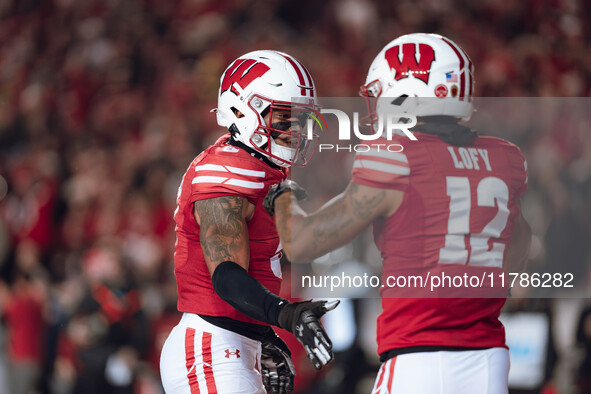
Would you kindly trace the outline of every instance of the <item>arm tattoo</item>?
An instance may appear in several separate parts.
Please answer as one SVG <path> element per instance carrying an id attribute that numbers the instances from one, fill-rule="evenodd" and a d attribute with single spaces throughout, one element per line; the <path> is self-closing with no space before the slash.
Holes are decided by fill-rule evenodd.
<path id="1" fill-rule="evenodd" d="M 305 259 L 311 259 L 337 247 L 344 245 L 356 236 L 383 211 L 388 194 L 386 190 L 364 188 L 352 183 L 345 192 L 327 204 L 318 211 L 307 216 L 299 207 L 298 202 L 292 198 L 291 202 L 278 198 L 275 204 L 275 212 L 277 228 L 284 246 L 289 245 L 293 261 L 305 261 Z"/>
<path id="2" fill-rule="evenodd" d="M 350 186 L 349 199 L 353 209 L 353 213 L 357 218 L 365 217 L 372 214 L 372 213 L 377 206 L 382 203 L 386 196 L 386 192 L 384 190 L 380 190 L 377 194 L 370 196 L 366 196 L 360 193 L 358 184 L 352 183 Z"/>
<path id="3" fill-rule="evenodd" d="M 333 238 L 338 238 L 340 230 L 346 228 L 351 222 L 350 220 L 344 221 L 345 218 L 342 214 L 342 210 L 337 207 L 332 207 L 320 215 L 314 222 L 313 231 L 314 237 L 313 246 L 314 250 L 320 249 L 329 240 Z"/>
<path id="4" fill-rule="evenodd" d="M 243 212 L 246 202 L 244 198 L 231 196 L 221 197 L 203 200 L 195 202 L 195 210 L 198 214 L 200 219 L 200 241 L 205 255 L 211 262 L 235 261 L 237 255 L 245 250 L 248 251 L 248 238 L 243 236 L 246 230 L 246 225 Z"/>
<path id="5" fill-rule="evenodd" d="M 383 201 L 386 197 L 386 192 L 382 189 L 376 194 L 366 195 L 359 190 L 359 185 L 351 183 L 347 192 L 346 199 L 350 205 L 348 209 L 345 199 L 336 204 L 319 216 L 313 228 L 314 238 L 314 249 L 321 248 L 330 239 L 337 239 L 342 236 L 342 232 L 348 229 L 348 227 L 354 224 L 356 220 L 373 216 L 375 210 Z M 350 210 L 352 217 L 343 213 Z"/>

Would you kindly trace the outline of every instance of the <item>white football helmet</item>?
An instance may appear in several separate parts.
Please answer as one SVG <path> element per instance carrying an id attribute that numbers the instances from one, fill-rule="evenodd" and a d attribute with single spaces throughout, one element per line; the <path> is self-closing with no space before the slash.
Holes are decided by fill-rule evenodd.
<path id="1" fill-rule="evenodd" d="M 467 53 L 451 40 L 437 34 L 415 33 L 402 36 L 390 42 L 384 47 L 371 64 L 366 80 L 366 84 L 361 87 L 360 95 L 367 97 L 369 115 L 362 120 L 368 125 L 374 125 L 378 118 L 378 114 L 395 113 L 408 113 L 417 116 L 449 116 L 469 120 L 473 111 L 472 97 L 474 84 L 473 71 L 473 64 Z"/>
<path id="2" fill-rule="evenodd" d="M 307 164 L 314 152 L 318 141 L 318 135 L 312 133 L 313 139 L 308 139 L 304 129 L 312 126 L 314 122 L 308 122 L 308 117 L 317 117 L 317 96 L 314 83 L 308 71 L 299 61 L 287 54 L 271 50 L 258 50 L 244 55 L 237 59 L 226 69 L 221 78 L 216 112 L 218 124 L 230 129 L 235 139 L 266 156 L 275 164 L 284 167 Z M 264 117 L 269 113 L 269 120 L 273 119 L 273 112 L 279 110 L 290 111 L 291 117 L 299 119 L 297 123 L 286 121 L 273 124 L 265 124 Z M 275 140 L 281 133 L 289 135 L 290 147 L 279 145 Z M 242 114 L 239 118 L 237 110 Z"/>

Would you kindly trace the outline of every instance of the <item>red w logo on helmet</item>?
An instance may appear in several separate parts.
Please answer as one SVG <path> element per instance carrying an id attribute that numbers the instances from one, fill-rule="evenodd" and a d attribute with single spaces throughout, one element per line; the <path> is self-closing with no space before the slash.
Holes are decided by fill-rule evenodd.
<path id="1" fill-rule="evenodd" d="M 231 88 L 231 91 L 237 95 L 240 93 L 234 88 L 234 83 L 236 83 L 243 89 L 244 89 L 257 78 L 261 77 L 263 75 L 270 69 L 266 64 L 258 62 L 253 59 L 237 59 L 227 70 L 224 75 L 221 85 L 221 93 Z"/>
<path id="2" fill-rule="evenodd" d="M 429 79 L 431 65 L 435 58 L 435 54 L 433 48 L 426 44 L 418 44 L 420 58 L 417 62 L 416 53 L 416 45 L 413 43 L 407 43 L 402 45 L 402 62 L 399 58 L 399 54 L 400 46 L 395 46 L 388 49 L 385 53 L 385 57 L 391 69 L 396 71 L 395 80 L 398 80 L 412 76 L 421 80 L 427 84 Z"/>

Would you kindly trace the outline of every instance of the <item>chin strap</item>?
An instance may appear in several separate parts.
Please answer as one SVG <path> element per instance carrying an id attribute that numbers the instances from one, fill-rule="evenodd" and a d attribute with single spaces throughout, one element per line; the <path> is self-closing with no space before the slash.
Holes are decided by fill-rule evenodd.
<path id="1" fill-rule="evenodd" d="M 228 144 L 244 150 L 252 156 L 264 162 L 271 167 L 277 169 L 282 168 L 271 161 L 270 161 L 268 157 L 248 146 L 242 142 L 235 139 L 233 134 L 229 140 L 228 139 Z"/>

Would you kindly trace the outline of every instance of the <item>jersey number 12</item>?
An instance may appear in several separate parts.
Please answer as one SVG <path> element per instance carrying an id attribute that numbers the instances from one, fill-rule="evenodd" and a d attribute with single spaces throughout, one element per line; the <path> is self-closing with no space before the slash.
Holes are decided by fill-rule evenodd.
<path id="1" fill-rule="evenodd" d="M 470 233 L 470 214 L 472 206 L 470 183 L 467 177 L 446 176 L 447 194 L 450 198 L 449 209 L 448 231 L 445 237 L 445 246 L 440 249 L 439 263 L 469 264 L 475 266 L 502 267 L 505 244 L 496 242 L 489 245 L 490 238 L 499 238 L 506 226 L 510 212 L 508 208 L 509 192 L 506 182 L 496 177 L 487 177 L 478 182 L 476 189 L 477 200 L 476 205 L 480 207 L 495 207 L 496 201 L 497 212 L 493 219 L 486 225 L 480 233 Z M 470 252 L 467 247 L 468 242 L 470 246 Z"/>

